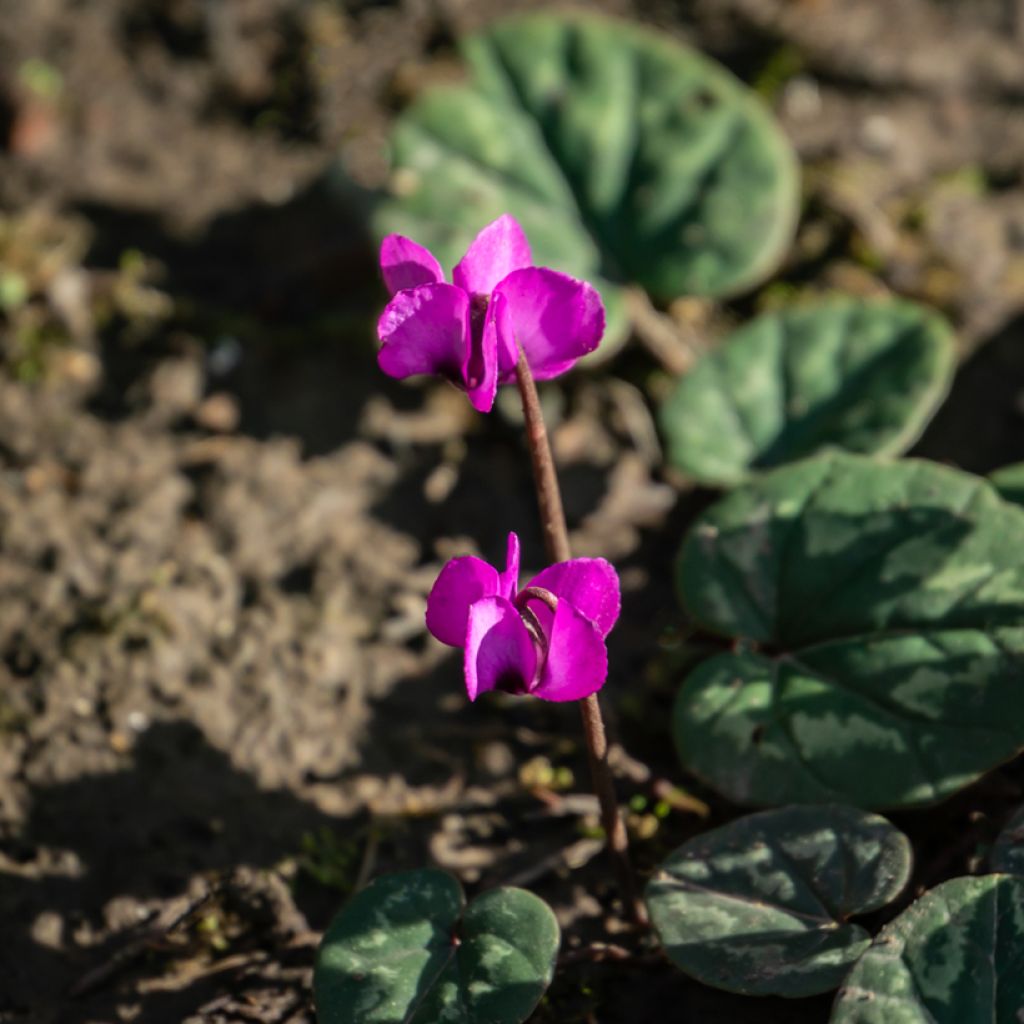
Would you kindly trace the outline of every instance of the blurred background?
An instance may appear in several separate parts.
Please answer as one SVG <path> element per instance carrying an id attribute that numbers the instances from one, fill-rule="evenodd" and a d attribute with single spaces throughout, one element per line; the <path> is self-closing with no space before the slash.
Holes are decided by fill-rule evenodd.
<path id="1" fill-rule="evenodd" d="M 319 932 L 349 892 L 377 872 L 434 863 L 457 870 L 470 885 L 513 881 L 545 894 L 576 941 L 602 934 L 607 888 L 574 710 L 521 701 L 467 708 L 457 661 L 424 634 L 423 600 L 442 561 L 473 550 L 495 561 L 511 527 L 525 538 L 525 569 L 540 567 L 542 550 L 513 401 L 482 419 L 446 384 L 396 385 L 376 370 L 374 324 L 384 301 L 368 218 L 389 181 L 388 135 L 396 114 L 427 87 L 461 76 L 455 41 L 508 12 L 550 5 L 498 0 L 0 0 L 0 1021 L 310 1021 L 309 968 Z M 771 285 L 727 303 L 696 302 L 670 312 L 682 336 L 714 339 L 789 288 L 836 288 L 863 296 L 895 291 L 943 311 L 957 328 L 963 366 L 952 395 L 914 452 L 980 472 L 1024 457 L 1024 5 L 1018 0 L 605 0 L 585 5 L 662 29 L 723 63 L 769 103 L 803 161 L 803 211 L 796 243 Z M 576 552 L 612 558 L 622 574 L 627 610 L 612 639 L 608 706 L 641 865 L 730 810 L 699 789 L 678 796 L 667 821 L 645 812 L 652 786 L 678 772 L 664 727 L 679 617 L 665 571 L 686 522 L 711 499 L 666 472 L 651 409 L 668 376 L 665 360 L 634 341 L 611 362 L 544 391 Z M 748 1002 L 703 989 L 664 967 L 577 965 L 555 986 L 537 1021 L 648 1021 L 667 997 L 693 1020 L 825 1021 L 829 999 Z M 576 795 L 537 822 L 537 792 Z M 958 828 L 955 802 L 933 828 Z"/>

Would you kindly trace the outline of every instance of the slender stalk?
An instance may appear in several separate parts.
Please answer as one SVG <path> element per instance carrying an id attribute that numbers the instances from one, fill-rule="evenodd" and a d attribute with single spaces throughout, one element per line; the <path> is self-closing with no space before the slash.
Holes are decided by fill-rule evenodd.
<path id="1" fill-rule="evenodd" d="M 608 747 L 603 718 L 597 694 L 592 694 L 579 702 L 593 785 L 600 804 L 602 820 L 621 896 L 628 916 L 636 924 L 646 924 L 646 915 L 637 895 L 629 855 L 627 832 L 618 807 L 608 760 Z M 553 563 L 569 560 L 572 556 L 559 485 L 535 383 L 524 353 L 520 347 L 516 371 L 541 518 L 545 547 L 549 561 Z"/>

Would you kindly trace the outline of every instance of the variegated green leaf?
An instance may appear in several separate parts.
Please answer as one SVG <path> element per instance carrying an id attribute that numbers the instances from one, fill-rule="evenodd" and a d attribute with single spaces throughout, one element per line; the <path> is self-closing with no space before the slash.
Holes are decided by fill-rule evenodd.
<path id="1" fill-rule="evenodd" d="M 926 893 L 882 931 L 850 972 L 833 1008 L 830 1024 L 1016 1024 L 1024 1019 L 1024 879 L 999 874 L 953 879 Z"/>
<path id="2" fill-rule="evenodd" d="M 466 907 L 458 881 L 444 871 L 423 870 L 381 877 L 355 896 L 333 921 L 321 941 L 314 973 L 314 990 L 319 1024 L 519 1024 L 529 1016 L 550 982 L 559 943 L 559 928 L 550 907 L 527 891 L 509 888 L 488 891 Z"/>
<path id="3" fill-rule="evenodd" d="M 711 507 L 694 525 L 684 542 L 678 568 L 683 601 L 698 625 L 738 640 L 737 651 L 715 656 L 692 671 L 680 690 L 675 710 L 674 734 L 684 763 L 733 800 L 758 804 L 835 801 L 875 808 L 909 806 L 941 799 L 1024 747 L 1024 510 L 1004 502 L 984 479 L 920 460 L 886 464 L 859 456 L 834 454 L 809 459 L 758 477 Z"/>
<path id="4" fill-rule="evenodd" d="M 714 485 L 734 485 L 755 470 L 770 468 L 832 447 L 858 453 L 899 454 L 913 444 L 947 392 L 954 369 L 954 335 L 940 316 L 912 303 L 844 298 L 790 308 L 760 316 L 736 332 L 685 375 L 659 411 L 671 462 L 699 481 Z"/>
<path id="5" fill-rule="evenodd" d="M 693 838 L 669 856 L 647 887 L 646 900 L 653 924 L 670 959 L 685 972 L 708 985 L 750 995 L 808 996 L 835 988 L 870 941 L 867 931 L 847 918 L 875 910 L 892 900 L 907 884 L 912 854 L 907 838 L 883 818 L 847 807 L 826 805 L 788 808 L 751 815 Z"/>

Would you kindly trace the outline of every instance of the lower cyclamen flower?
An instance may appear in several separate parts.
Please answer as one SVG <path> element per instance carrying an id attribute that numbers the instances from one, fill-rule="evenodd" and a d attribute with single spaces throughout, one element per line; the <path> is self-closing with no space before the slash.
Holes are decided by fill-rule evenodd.
<path id="1" fill-rule="evenodd" d="M 389 235 L 381 242 L 380 261 L 385 284 L 393 297 L 378 320 L 379 364 L 384 373 L 399 379 L 420 374 L 438 374 L 465 390 L 477 411 L 491 410 L 499 384 L 513 383 L 520 346 L 536 380 L 553 378 L 571 368 L 579 358 L 597 347 L 604 330 L 604 309 L 598 292 L 589 284 L 554 270 L 533 266 L 529 244 L 519 224 L 507 213 L 482 229 L 453 271 L 453 283 L 446 283 L 439 261 L 425 248 L 403 236 Z"/>
<path id="2" fill-rule="evenodd" d="M 605 640 L 620 612 L 620 588 L 616 571 L 605 559 L 575 559 L 549 566 L 518 590 L 520 547 L 516 533 L 510 533 L 504 572 L 475 557 L 454 558 L 443 567 L 428 597 L 426 619 L 429 631 L 442 643 L 463 648 L 466 685 L 470 701 L 489 689 L 531 695 L 554 702 L 582 699 L 599 690 L 607 678 L 607 655 Z"/>

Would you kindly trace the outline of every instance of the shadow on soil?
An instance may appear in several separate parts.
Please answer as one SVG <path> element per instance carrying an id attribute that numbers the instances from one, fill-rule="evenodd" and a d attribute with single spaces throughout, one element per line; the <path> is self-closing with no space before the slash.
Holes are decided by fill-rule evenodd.
<path id="1" fill-rule="evenodd" d="M 111 943 L 76 955 L 65 953 L 70 931 L 104 929 L 104 911 L 115 896 L 136 899 L 181 897 L 196 873 L 217 873 L 241 864 L 266 870 L 300 849 L 302 834 L 340 823 L 286 790 L 261 790 L 188 721 L 156 724 L 140 735 L 129 762 L 117 772 L 83 776 L 33 790 L 31 815 L 9 855 L 27 865 L 42 847 L 71 852 L 81 868 L 73 873 L 4 879 L 1 904 L 5 947 L 19 951 L 18 957 L 0 967 L 0 1011 L 27 1011 L 43 990 L 39 981 L 45 977 L 47 997 L 63 1003 L 69 986 L 128 943 L 133 930 L 115 927 Z M 42 906 L 63 909 L 63 939 L 49 946 L 39 941 L 34 917 Z M 72 1021 L 75 1002 L 68 1000 L 66 1019 Z M 143 1019 L 171 1019 L 160 1014 Z"/>
<path id="2" fill-rule="evenodd" d="M 117 268 L 126 250 L 137 250 L 159 262 L 163 272 L 157 286 L 173 298 L 175 309 L 170 330 L 161 332 L 164 346 L 172 347 L 193 336 L 209 342 L 207 369 L 208 390 L 228 390 L 240 401 L 241 431 L 259 439 L 279 434 L 301 436 L 308 454 L 326 453 L 352 437 L 367 395 L 382 390 L 373 341 L 376 318 L 385 301 L 368 228 L 374 197 L 341 180 L 335 171 L 327 171 L 286 204 L 254 204 L 218 217 L 196 237 L 182 237 L 155 215 L 93 204 L 78 208 L 90 223 L 95 236 L 85 264 L 98 268 Z M 110 330 L 103 346 L 104 386 L 90 405 L 99 416 L 116 420 L 131 412 L 131 397 L 154 366 L 158 353 L 149 345 L 129 347 Z"/>
<path id="3" fill-rule="evenodd" d="M 971 472 L 983 474 L 1024 459 L 1024 314 L 1012 320 L 988 341 L 984 343 L 957 373 L 951 392 L 911 455 L 950 463 Z"/>

